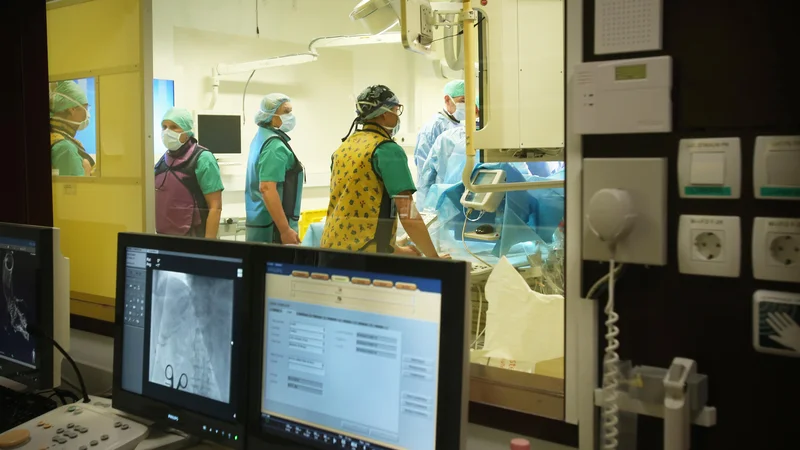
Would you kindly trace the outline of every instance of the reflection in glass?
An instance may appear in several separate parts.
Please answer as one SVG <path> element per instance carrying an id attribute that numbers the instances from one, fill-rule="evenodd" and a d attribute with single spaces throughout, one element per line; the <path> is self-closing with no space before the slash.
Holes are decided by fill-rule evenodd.
<path id="1" fill-rule="evenodd" d="M 54 173 L 60 176 L 91 176 L 97 173 L 97 132 L 96 125 L 92 118 L 96 116 L 95 106 L 96 101 L 95 78 L 68 80 L 49 83 L 50 109 L 50 130 L 51 162 Z"/>

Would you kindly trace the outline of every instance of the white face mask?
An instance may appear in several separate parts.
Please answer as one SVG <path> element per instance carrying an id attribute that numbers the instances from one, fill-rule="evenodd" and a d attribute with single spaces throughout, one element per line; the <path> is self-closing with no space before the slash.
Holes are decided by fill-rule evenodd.
<path id="1" fill-rule="evenodd" d="M 84 120 L 80 122 L 77 122 L 64 119 L 60 119 L 65 122 L 76 126 L 78 131 L 81 131 L 87 128 L 90 122 L 90 115 L 89 111 L 81 106 L 84 109 L 86 116 Z"/>
<path id="2" fill-rule="evenodd" d="M 169 129 L 164 129 L 162 132 L 162 142 L 167 149 L 171 151 L 178 150 L 183 144 L 180 140 L 180 138 L 183 133 L 179 133 Z"/>
<path id="3" fill-rule="evenodd" d="M 464 103 L 455 103 L 456 109 L 453 115 L 458 121 L 463 122 L 466 118 L 466 104 Z"/>

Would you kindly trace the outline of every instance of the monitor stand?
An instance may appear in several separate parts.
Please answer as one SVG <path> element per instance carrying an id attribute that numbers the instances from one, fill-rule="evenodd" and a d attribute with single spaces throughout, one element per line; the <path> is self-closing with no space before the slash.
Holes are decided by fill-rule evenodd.
<path id="1" fill-rule="evenodd" d="M 56 228 L 53 231 L 53 323 L 52 338 L 62 346 L 68 353 L 70 349 L 70 266 L 69 259 L 61 255 L 60 238 L 60 230 Z M 63 356 L 57 350 L 53 348 L 53 380 L 42 388 L 61 386 L 61 367 Z"/>

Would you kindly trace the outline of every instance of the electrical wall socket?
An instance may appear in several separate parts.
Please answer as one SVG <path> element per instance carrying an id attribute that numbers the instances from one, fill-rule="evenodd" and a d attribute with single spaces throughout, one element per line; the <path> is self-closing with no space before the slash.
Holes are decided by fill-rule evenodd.
<path id="1" fill-rule="evenodd" d="M 791 282 L 800 282 L 800 219 L 782 218 L 756 218 L 754 222 L 752 246 L 753 260 L 753 272 L 756 279 Z"/>
<path id="2" fill-rule="evenodd" d="M 615 261 L 621 263 L 652 265 L 667 265 L 667 158 L 586 158 L 583 164 L 583 211 L 587 211 L 589 201 L 596 192 L 606 188 L 626 190 L 630 195 L 636 215 L 631 230 L 616 246 L 616 253 L 612 255 L 606 243 L 600 241 L 591 230 L 585 217 L 583 231 L 583 260 L 608 261 L 613 256 Z"/>
<path id="3" fill-rule="evenodd" d="M 711 216 L 681 215 L 679 225 L 678 244 L 679 272 L 686 274 L 726 277 L 739 277 L 741 262 L 741 233 L 740 218 L 733 216 Z"/>

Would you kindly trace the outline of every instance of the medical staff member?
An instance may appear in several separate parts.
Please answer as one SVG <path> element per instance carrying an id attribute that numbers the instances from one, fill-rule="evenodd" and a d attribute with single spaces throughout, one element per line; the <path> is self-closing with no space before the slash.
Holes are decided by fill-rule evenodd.
<path id="1" fill-rule="evenodd" d="M 330 199 L 321 242 L 321 247 L 356 251 L 418 255 L 417 248 L 427 257 L 439 257 L 424 223 L 413 205 L 412 195 L 416 191 L 404 150 L 392 139 L 398 132 L 403 108 L 395 94 L 387 86 L 375 85 L 367 88 L 358 96 L 356 106 L 356 118 L 342 144 L 333 154 L 331 168 Z M 417 247 L 401 247 L 396 245 L 397 214 L 408 235 Z"/>
<path id="2" fill-rule="evenodd" d="M 222 207 L 222 193 L 224 189 L 217 160 L 209 150 L 199 145 L 193 134 L 193 118 L 188 110 L 181 108 L 172 108 L 166 112 L 162 120 L 162 141 L 167 150 L 155 166 L 155 175 L 156 231 L 160 234 L 201 237 L 216 239 L 218 232 Z"/>
<path id="3" fill-rule="evenodd" d="M 58 171 L 59 176 L 89 176 L 95 163 L 93 159 L 85 150 L 82 144 L 75 137 L 78 131 L 86 129 L 90 122 L 90 118 L 88 100 L 85 92 L 75 81 L 63 81 L 56 83 L 50 94 L 50 129 L 51 163 L 52 168 Z"/>
<path id="4" fill-rule="evenodd" d="M 251 144 L 247 167 L 245 200 L 246 204 L 246 241 L 270 243 L 299 244 L 298 225 L 305 172 L 304 167 L 289 144 L 290 139 L 288 135 L 294 128 L 296 121 L 291 100 L 287 95 L 273 92 L 262 99 L 255 121 L 259 128 Z"/>
<path id="5" fill-rule="evenodd" d="M 444 106 L 443 110 L 437 113 L 423 125 L 418 135 L 414 155 L 414 161 L 418 170 L 421 169 L 434 143 L 439 135 L 445 131 L 459 126 L 465 120 L 466 116 L 464 86 L 464 80 L 455 80 L 448 83 L 444 89 Z"/>
<path id="6" fill-rule="evenodd" d="M 461 182 L 463 169 L 466 163 L 466 131 L 463 125 L 449 129 L 441 133 L 432 146 L 431 150 L 426 159 L 418 168 L 417 195 L 417 207 L 421 209 L 436 208 L 436 199 L 427 197 L 431 186 L 435 184 L 453 184 Z M 476 96 L 475 104 L 476 118 L 479 114 L 478 97 Z"/>

